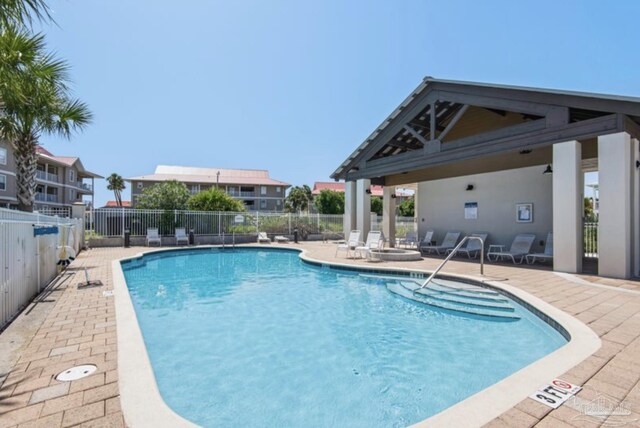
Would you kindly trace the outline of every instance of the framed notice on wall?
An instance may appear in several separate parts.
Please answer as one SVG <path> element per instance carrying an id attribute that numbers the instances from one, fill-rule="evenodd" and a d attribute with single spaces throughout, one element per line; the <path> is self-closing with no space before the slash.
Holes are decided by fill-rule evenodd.
<path id="1" fill-rule="evenodd" d="M 516 221 L 519 223 L 529 223 L 533 222 L 533 203 L 517 203 L 516 206 Z"/>
<path id="2" fill-rule="evenodd" d="M 477 219 L 478 211 L 478 203 L 476 202 L 466 202 L 464 206 L 464 218 L 467 219 Z"/>

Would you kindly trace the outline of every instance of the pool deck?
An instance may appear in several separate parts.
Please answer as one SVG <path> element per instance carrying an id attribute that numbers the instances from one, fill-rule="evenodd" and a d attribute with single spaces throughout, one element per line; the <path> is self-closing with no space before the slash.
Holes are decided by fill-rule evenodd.
<path id="1" fill-rule="evenodd" d="M 99 248 L 82 252 L 61 280 L 57 288 L 40 301 L 30 305 L 0 336 L 0 353 L 6 361 L 6 369 L 0 371 L 0 427 L 116 427 L 125 426 L 119 398 L 117 360 L 116 320 L 114 298 L 103 291 L 113 290 L 111 266 L 113 260 L 133 255 L 148 250 L 142 247 L 127 248 Z M 629 426 L 640 426 L 640 282 L 609 279 L 585 275 L 580 276 L 557 274 L 544 267 L 523 267 L 504 264 L 485 264 L 485 274 L 489 279 L 506 283 L 534 295 L 588 325 L 602 340 L 602 348 L 560 377 L 565 380 L 585 387 L 576 397 L 586 403 L 601 397 L 613 405 L 622 404 L 625 415 L 606 418 L 585 415 L 576 404 L 567 403 L 554 410 L 527 398 L 485 426 L 494 427 L 596 427 L 621 422 Z M 310 242 L 291 247 L 304 248 L 310 257 L 319 260 L 375 267 L 432 270 L 441 262 L 442 258 L 426 258 L 420 261 L 372 263 L 366 261 L 345 259 L 343 253 L 336 259 L 334 243 Z M 61 371 L 78 364 L 96 364 L 99 370 L 84 379 L 62 383 L 53 377 Z M 455 260 L 447 264 L 444 272 L 477 276 L 479 263 Z M 75 285 L 85 279 L 80 267 L 88 268 L 92 280 L 100 279 L 105 286 L 78 290 Z M 15 350 L 6 355 L 10 344 Z M 272 248 L 290 245 L 271 244 Z M 552 379 L 540 379 L 541 385 Z"/>

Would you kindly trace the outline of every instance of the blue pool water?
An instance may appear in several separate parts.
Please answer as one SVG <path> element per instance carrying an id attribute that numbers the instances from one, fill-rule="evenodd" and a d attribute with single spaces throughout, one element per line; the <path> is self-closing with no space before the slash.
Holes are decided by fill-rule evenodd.
<path id="1" fill-rule="evenodd" d="M 382 281 L 361 277 L 357 273 L 316 267 L 300 261 L 297 252 L 262 249 L 211 250 L 160 252 L 122 265 L 162 398 L 178 414 L 202 426 L 274 427 L 279 426 L 374 427 L 405 426 L 422 420 L 487 387 L 567 343 L 558 332 L 519 305 L 513 303 L 521 320 L 502 322 L 457 315 L 408 300 L 389 292 Z"/>

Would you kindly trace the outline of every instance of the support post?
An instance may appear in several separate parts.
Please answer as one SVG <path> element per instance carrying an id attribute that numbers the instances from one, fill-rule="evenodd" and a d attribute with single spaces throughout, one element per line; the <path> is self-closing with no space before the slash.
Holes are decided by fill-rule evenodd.
<path id="1" fill-rule="evenodd" d="M 583 176 L 581 162 L 581 144 L 577 141 L 570 141 L 553 145 L 553 187 L 552 191 L 553 211 L 554 257 L 554 270 L 572 273 L 580 273 L 582 269 L 583 245 L 583 226 L 582 222 L 583 206 L 583 192 L 582 188 Z"/>
<path id="2" fill-rule="evenodd" d="M 632 168 L 636 168 L 632 163 L 632 147 L 630 135 L 625 132 L 620 133 L 598 136 L 598 153 L 599 193 L 600 197 L 598 231 L 598 252 L 599 256 L 598 269 L 598 275 L 620 278 L 630 278 L 632 270 L 631 254 L 632 250 L 632 209 L 631 205 L 632 197 Z"/>
<path id="3" fill-rule="evenodd" d="M 345 184 L 345 205 L 343 221 L 343 230 L 346 240 L 350 232 L 356 228 L 356 181 L 347 181 Z"/>
<path id="4" fill-rule="evenodd" d="M 396 211 L 395 186 L 385 186 L 383 190 L 383 225 L 382 230 L 385 237 L 388 241 L 390 247 L 394 249 L 396 238 L 396 230 L 395 226 L 396 220 Z"/>
<path id="5" fill-rule="evenodd" d="M 640 169 L 636 166 L 640 164 L 640 143 L 638 139 L 632 139 L 632 172 L 631 176 L 633 197 L 632 207 L 633 219 L 633 275 L 637 277 L 640 276 Z"/>
<path id="6" fill-rule="evenodd" d="M 357 193 L 356 202 L 356 228 L 361 231 L 361 236 L 364 241 L 371 228 L 371 210 L 370 179 L 359 179 L 356 183 L 356 195 Z"/>

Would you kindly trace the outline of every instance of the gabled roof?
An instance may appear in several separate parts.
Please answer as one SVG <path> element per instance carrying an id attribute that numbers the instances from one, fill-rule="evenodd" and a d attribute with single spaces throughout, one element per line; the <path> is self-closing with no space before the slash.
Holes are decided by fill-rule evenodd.
<path id="1" fill-rule="evenodd" d="M 78 170 L 78 172 L 84 176 L 96 178 L 103 178 L 103 177 L 95 173 L 86 170 L 78 157 L 56 156 L 41 146 L 37 146 L 36 149 L 37 154 L 42 158 L 52 163 L 64 166 L 73 167 L 75 166 Z"/>
<path id="2" fill-rule="evenodd" d="M 427 76 L 418 86 L 330 176 L 336 180 L 346 178 L 350 172 L 370 168 L 363 163 L 409 152 L 440 152 L 440 144 L 445 141 L 437 133 L 447 133 L 460 119 L 470 107 L 477 106 L 501 115 L 520 113 L 520 122 L 530 122 L 517 129 L 519 133 L 546 132 L 545 139 L 540 144 L 552 144 L 555 136 L 565 135 L 573 139 L 592 137 L 596 130 L 606 133 L 616 132 L 625 127 L 637 128 L 640 123 L 640 98 L 636 97 L 581 92 L 437 79 Z M 549 131 L 556 127 L 560 129 L 563 125 L 572 132 L 566 133 L 558 132 L 552 135 Z M 618 119 L 618 124 L 614 125 L 615 115 L 625 115 L 631 120 L 624 123 L 624 117 Z M 517 135 L 504 133 L 496 133 L 496 138 Z M 436 128 L 430 129 L 435 116 L 437 120 Z M 379 167 L 376 171 L 371 170 L 372 176 L 381 172 Z M 364 175 L 360 172 L 353 174 L 356 178 Z M 426 147 L 428 142 L 436 143 L 431 147 Z M 570 126 L 579 122 L 584 122 L 578 126 Z M 454 148 L 450 144 L 447 149 Z"/>

